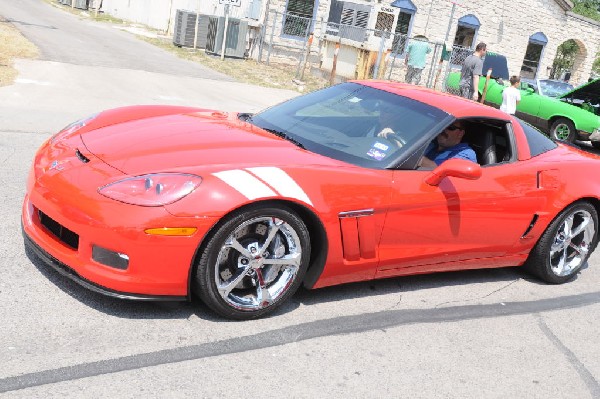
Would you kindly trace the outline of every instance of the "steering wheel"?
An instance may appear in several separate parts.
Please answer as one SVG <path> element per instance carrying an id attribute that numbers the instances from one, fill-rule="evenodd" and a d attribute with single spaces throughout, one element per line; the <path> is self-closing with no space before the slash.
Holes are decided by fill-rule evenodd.
<path id="1" fill-rule="evenodd" d="M 376 136 L 376 138 L 380 139 L 384 139 L 400 148 L 404 146 L 406 142 L 403 137 L 396 132 L 394 131 L 390 128 L 383 128 Z"/>

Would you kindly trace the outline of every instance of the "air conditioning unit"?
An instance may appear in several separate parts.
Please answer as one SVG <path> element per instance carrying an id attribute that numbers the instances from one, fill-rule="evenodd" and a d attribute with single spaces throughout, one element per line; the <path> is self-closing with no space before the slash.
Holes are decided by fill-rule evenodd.
<path id="1" fill-rule="evenodd" d="M 194 36 L 196 32 L 195 23 L 196 25 L 197 14 L 194 12 L 179 9 L 176 13 L 173 40 L 173 44 L 179 47 L 194 47 Z M 207 39 L 209 19 L 209 15 L 200 14 L 198 17 L 198 26 L 196 44 L 196 48 L 205 48 Z"/>
<path id="2" fill-rule="evenodd" d="M 225 45 L 225 56 L 243 58 L 246 56 L 247 47 L 248 22 L 235 18 L 229 18 L 228 21 L 227 33 Z M 221 55 L 223 41 L 225 21 L 225 17 L 209 16 L 208 31 L 206 46 L 206 52 L 218 55 Z"/>
<path id="3" fill-rule="evenodd" d="M 80 9 L 87 10 L 88 8 L 88 6 L 89 0 L 74 0 L 74 7 Z"/>

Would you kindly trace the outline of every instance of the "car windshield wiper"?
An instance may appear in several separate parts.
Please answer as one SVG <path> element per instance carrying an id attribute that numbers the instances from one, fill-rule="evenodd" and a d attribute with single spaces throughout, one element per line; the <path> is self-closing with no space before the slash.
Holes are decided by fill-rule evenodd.
<path id="1" fill-rule="evenodd" d="M 283 132 L 275 129 L 265 128 L 262 129 L 265 130 L 275 135 L 291 142 L 299 147 L 303 149 L 305 149 L 304 145 L 300 142 Z"/>

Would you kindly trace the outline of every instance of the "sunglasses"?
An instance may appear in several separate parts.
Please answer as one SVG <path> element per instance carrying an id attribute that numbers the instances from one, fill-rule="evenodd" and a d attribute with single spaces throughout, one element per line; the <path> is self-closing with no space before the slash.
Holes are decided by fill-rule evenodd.
<path id="1" fill-rule="evenodd" d="M 452 125 L 448 127 L 447 126 L 447 130 L 452 131 L 460 130 L 464 130 L 464 128 L 453 125 Z"/>

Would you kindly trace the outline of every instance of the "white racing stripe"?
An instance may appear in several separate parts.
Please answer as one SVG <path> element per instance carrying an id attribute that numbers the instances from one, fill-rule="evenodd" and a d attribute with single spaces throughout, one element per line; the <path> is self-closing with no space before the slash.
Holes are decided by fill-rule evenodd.
<path id="1" fill-rule="evenodd" d="M 298 184 L 284 171 L 275 167 L 258 167 L 246 169 L 271 186 L 274 189 L 282 196 L 287 197 L 294 198 L 311 205 L 312 203 L 306 194 Z"/>
<path id="2" fill-rule="evenodd" d="M 252 200 L 259 198 L 276 196 L 277 194 L 261 181 L 246 171 L 240 170 L 230 170 L 214 173 L 212 174 L 220 179 L 249 199 Z"/>
<path id="3" fill-rule="evenodd" d="M 297 199 L 312 206 L 312 203 L 301 187 L 284 171 L 279 168 L 273 167 L 257 167 L 244 170 L 231 170 L 214 173 L 212 174 L 239 192 L 247 198 L 251 200 L 268 197 L 281 196 Z"/>

